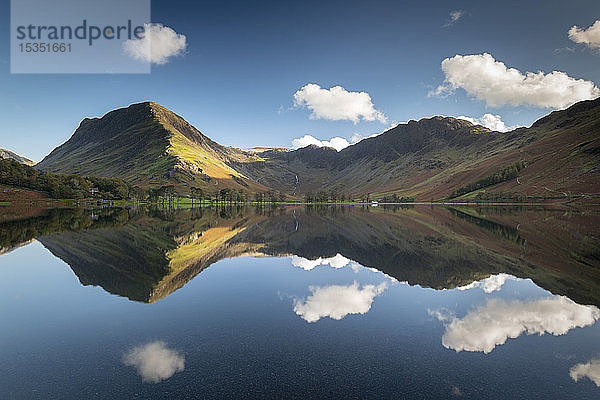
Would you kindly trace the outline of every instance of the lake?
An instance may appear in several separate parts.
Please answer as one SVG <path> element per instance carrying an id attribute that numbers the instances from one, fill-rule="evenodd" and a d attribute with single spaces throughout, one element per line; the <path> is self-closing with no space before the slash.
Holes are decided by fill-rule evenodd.
<path id="1" fill-rule="evenodd" d="M 270 398 L 559 399 L 600 399 L 600 212 L 596 209 L 531 206 L 479 207 L 397 206 L 361 206 L 232 207 L 183 209 L 129 208 L 70 208 L 0 207 L 0 399 Z"/>

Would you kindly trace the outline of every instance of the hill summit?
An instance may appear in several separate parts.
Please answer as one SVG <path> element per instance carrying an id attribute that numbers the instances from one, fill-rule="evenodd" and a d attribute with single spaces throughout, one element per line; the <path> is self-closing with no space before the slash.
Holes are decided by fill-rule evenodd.
<path id="1" fill-rule="evenodd" d="M 266 190 L 227 164 L 233 160 L 248 162 L 251 156 L 237 149 L 222 146 L 208 138 L 178 115 L 154 102 L 145 102 L 112 111 L 100 118 L 85 118 L 68 141 L 55 149 L 39 163 L 36 167 L 54 172 L 101 176 L 120 177 L 138 186 L 145 187 L 173 184 L 180 190 L 193 186 L 204 187 L 216 186 L 220 188 L 233 187 L 246 188 L 256 191 Z"/>

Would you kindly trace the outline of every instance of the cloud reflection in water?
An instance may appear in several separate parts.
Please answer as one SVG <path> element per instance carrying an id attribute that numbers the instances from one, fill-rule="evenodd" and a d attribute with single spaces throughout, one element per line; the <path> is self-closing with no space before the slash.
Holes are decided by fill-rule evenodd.
<path id="1" fill-rule="evenodd" d="M 339 252 L 333 257 L 326 258 L 320 257 L 314 260 L 310 260 L 296 255 L 292 256 L 292 265 L 307 270 L 311 270 L 318 266 L 323 265 L 328 265 L 334 268 L 338 269 L 344 267 L 352 261 L 343 256 Z"/>
<path id="2" fill-rule="evenodd" d="M 139 346 L 133 347 L 124 355 L 122 360 L 125 365 L 135 367 L 138 373 L 142 378 L 143 382 L 157 383 L 173 376 L 176 372 L 180 372 L 184 370 L 184 356 L 180 354 L 176 351 L 168 348 L 164 342 L 160 341 L 155 341 Z"/>
<path id="3" fill-rule="evenodd" d="M 600 387 L 600 359 L 592 359 L 590 362 L 577 364 L 570 369 L 570 375 L 572 379 L 577 383 L 580 379 L 587 378 L 596 384 L 596 386 Z"/>
<path id="4" fill-rule="evenodd" d="M 549 333 L 556 336 L 566 334 L 569 330 L 594 324 L 600 316 L 600 310 L 594 306 L 579 305 L 566 297 L 557 296 L 527 302 L 521 301 L 508 302 L 498 299 L 491 299 L 486 304 L 471 311 L 461 318 L 431 311 L 430 313 L 446 323 L 445 330 L 442 339 L 443 346 L 458 351 L 468 351 L 489 353 L 498 345 L 504 344 L 508 338 L 516 338 L 524 333 L 529 335 Z"/>
<path id="5" fill-rule="evenodd" d="M 310 323 L 315 322 L 324 317 L 329 317 L 336 320 L 340 320 L 349 314 L 366 314 L 370 309 L 373 301 L 376 296 L 381 295 L 388 287 L 388 282 L 383 282 L 378 285 L 364 285 L 361 287 L 356 280 L 353 284 L 345 286 L 340 285 L 322 286 L 310 286 L 309 288 L 312 293 L 305 299 L 296 299 L 294 302 L 294 312 L 306 321 Z"/>
<path id="6" fill-rule="evenodd" d="M 467 285 L 458 287 L 455 289 L 462 291 L 471 289 L 476 288 L 480 288 L 486 293 L 491 293 L 495 291 L 499 291 L 504 284 L 508 280 L 513 280 L 518 281 L 520 279 L 508 274 L 502 273 L 496 275 L 492 275 L 485 279 L 479 281 L 475 281 Z"/>

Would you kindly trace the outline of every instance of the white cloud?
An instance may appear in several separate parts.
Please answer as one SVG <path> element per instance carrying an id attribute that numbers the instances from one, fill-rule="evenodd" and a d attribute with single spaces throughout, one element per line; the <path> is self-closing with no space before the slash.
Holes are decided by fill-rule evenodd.
<path id="1" fill-rule="evenodd" d="M 155 341 L 141 346 L 137 346 L 129 350 L 123 357 L 123 363 L 128 366 L 132 366 L 136 368 L 138 373 L 144 382 L 156 383 L 169 378 L 176 373 L 184 370 L 184 356 L 179 354 L 177 351 L 167 348 L 165 343 L 160 341 Z"/>
<path id="2" fill-rule="evenodd" d="M 186 50 L 186 35 L 178 34 L 171 28 L 158 24 L 144 24 L 145 32 L 143 38 L 139 39 L 131 39 L 123 42 L 123 48 L 126 54 L 135 59 L 142 61 L 161 65 L 167 63 L 170 57 L 180 55 Z"/>
<path id="3" fill-rule="evenodd" d="M 496 275 L 492 275 L 485 279 L 479 281 L 475 281 L 467 285 L 456 288 L 461 291 L 467 290 L 475 288 L 480 288 L 487 293 L 491 293 L 495 291 L 499 291 L 504 284 L 508 280 L 520 280 L 512 275 L 501 273 Z"/>
<path id="4" fill-rule="evenodd" d="M 334 268 L 338 269 L 344 267 L 352 261 L 342 255 L 338 253 L 334 257 L 326 258 L 320 257 L 314 260 L 310 260 L 293 254 L 291 262 L 293 266 L 299 267 L 307 270 L 311 270 L 318 266 L 323 265 L 328 265 Z"/>
<path id="5" fill-rule="evenodd" d="M 465 11 L 461 10 L 455 10 L 450 12 L 449 17 L 449 21 L 443 26 L 445 27 L 449 27 L 453 25 L 466 14 Z"/>
<path id="6" fill-rule="evenodd" d="M 587 363 L 581 363 L 574 366 L 570 369 L 570 376 L 576 383 L 579 379 L 588 378 L 593 382 L 600 388 L 600 359 L 594 359 Z"/>
<path id="7" fill-rule="evenodd" d="M 356 133 L 353 134 L 350 140 L 352 144 L 355 144 L 359 142 L 365 138 L 365 137 L 360 134 L 356 132 Z M 371 135 L 370 137 L 372 137 Z"/>
<path id="8" fill-rule="evenodd" d="M 518 125 L 511 126 L 507 126 L 502 120 L 500 115 L 496 115 L 487 113 L 480 118 L 476 118 L 465 116 L 460 116 L 456 117 L 456 118 L 465 120 L 477 125 L 480 125 L 492 130 L 500 132 L 507 132 L 515 129 L 519 127 Z"/>
<path id="9" fill-rule="evenodd" d="M 383 282 L 377 286 L 373 285 L 363 285 L 361 288 L 356 281 L 352 284 L 347 286 L 335 285 L 321 287 L 315 286 L 308 287 L 312 294 L 305 299 L 298 299 L 294 301 L 294 312 L 306 321 L 310 323 L 315 322 L 324 317 L 329 317 L 336 320 L 340 320 L 349 314 L 366 314 L 370 309 L 373 301 L 375 297 L 382 294 L 388 286 L 387 282 Z"/>
<path id="10" fill-rule="evenodd" d="M 446 324 L 442 340 L 443 347 L 458 351 L 468 351 L 489 353 L 498 345 L 504 344 L 508 338 L 516 338 L 524 333 L 541 335 L 547 332 L 553 335 L 561 335 L 577 327 L 584 327 L 595 323 L 600 316 L 600 311 L 597 307 L 580 305 L 565 297 L 558 296 L 528 302 L 514 301 L 509 303 L 499 299 L 489 300 L 486 304 L 471 311 L 463 318 L 451 317 Z"/>
<path id="11" fill-rule="evenodd" d="M 380 135 L 396 127 L 401 124 L 405 124 L 404 122 L 400 123 L 396 122 L 392 122 L 389 126 L 379 133 L 375 133 L 367 136 L 364 136 L 357 132 L 353 134 L 350 140 L 351 144 L 355 144 L 365 139 L 372 138 Z"/>
<path id="12" fill-rule="evenodd" d="M 439 320 L 440 321 L 445 322 L 455 318 L 455 314 L 449 310 L 445 308 L 444 308 L 436 310 L 432 310 L 428 309 L 427 312 L 429 315 Z"/>
<path id="13" fill-rule="evenodd" d="M 572 78 L 563 72 L 555 71 L 548 73 L 541 72 L 536 73 L 530 72 L 523 73 L 513 68 L 507 68 L 505 64 L 496 60 L 488 53 L 473 55 L 457 55 L 451 58 L 447 58 L 442 61 L 442 69 L 445 75 L 445 83 L 429 92 L 428 96 L 443 96 L 453 93 L 457 88 L 462 88 L 470 95 L 479 100 L 485 101 L 488 106 L 495 107 L 506 105 L 529 105 L 548 108 L 565 108 L 579 101 L 593 99 L 600 96 L 600 91 L 592 81 Z"/>
<path id="14" fill-rule="evenodd" d="M 557 48 L 554 50 L 554 54 L 569 53 L 574 53 L 576 49 L 574 47 L 570 47 L 566 46 L 568 47 Z"/>
<path id="15" fill-rule="evenodd" d="M 351 145 L 345 138 L 337 137 L 332 138 L 328 141 L 324 140 L 320 140 L 310 135 L 306 135 L 300 138 L 296 138 L 292 140 L 292 148 L 300 148 L 305 147 L 312 144 L 321 147 L 332 147 L 337 151 L 339 151 Z"/>
<path id="16" fill-rule="evenodd" d="M 568 31 L 569 39 L 576 43 L 586 44 L 588 46 L 592 48 L 600 49 L 600 20 L 596 20 L 590 27 L 586 29 L 582 29 L 576 26 L 574 26 Z"/>
<path id="17" fill-rule="evenodd" d="M 360 133 L 356 132 L 351 136 L 350 141 L 341 137 L 335 137 L 328 140 L 320 140 L 310 135 L 305 135 L 300 138 L 296 138 L 292 140 L 292 148 L 302 148 L 311 145 L 315 145 L 321 147 L 329 147 L 333 148 L 338 152 L 347 147 L 353 144 L 355 144 L 365 139 L 378 136 L 385 132 L 398 126 L 400 124 L 395 122 L 379 133 L 376 133 L 366 136 L 361 135 Z"/>
<path id="18" fill-rule="evenodd" d="M 350 267 L 354 273 L 359 273 L 362 269 L 366 268 L 361 265 L 355 262 L 352 262 L 350 265 Z"/>
<path id="19" fill-rule="evenodd" d="M 358 133 L 354 133 L 351 138 L 351 140 L 350 140 L 352 144 L 355 144 L 363 140 L 364 139 L 375 137 L 381 134 L 382 133 L 376 133 L 365 137 Z"/>
<path id="20" fill-rule="evenodd" d="M 312 270 L 318 266 L 328 266 L 335 269 L 340 269 L 348 266 L 354 273 L 358 273 L 362 271 L 370 271 L 376 273 L 381 274 L 387 278 L 393 283 L 408 283 L 406 282 L 400 282 L 395 278 L 380 271 L 375 268 L 365 267 L 356 262 L 345 257 L 338 252 L 334 257 L 320 257 L 312 260 L 295 255 L 291 256 L 291 262 L 293 266 L 301 268 L 307 271 Z"/>
<path id="21" fill-rule="evenodd" d="M 294 94 L 294 105 L 297 107 L 307 107 L 311 112 L 310 119 L 347 120 L 358 123 L 361 118 L 366 121 L 372 121 L 376 120 L 382 123 L 387 123 L 387 119 L 383 113 L 375 109 L 374 105 L 369 94 L 365 92 L 350 92 L 340 86 L 336 86 L 329 89 L 324 89 L 315 84 L 307 84 Z"/>

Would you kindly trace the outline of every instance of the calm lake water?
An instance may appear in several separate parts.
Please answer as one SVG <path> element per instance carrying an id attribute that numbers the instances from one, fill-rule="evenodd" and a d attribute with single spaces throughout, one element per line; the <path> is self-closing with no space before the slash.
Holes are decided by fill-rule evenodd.
<path id="1" fill-rule="evenodd" d="M 72 209 L 0 208 L 0 399 L 262 398 L 372 398 L 600 399 L 600 215 L 597 211 L 533 207 L 312 207 L 286 208 L 235 208 L 180 210 L 124 209 Z"/>

